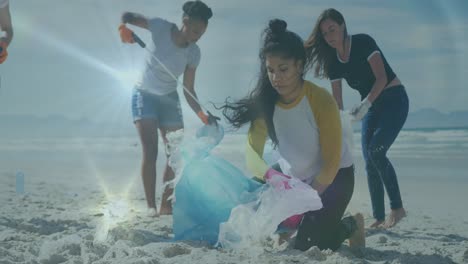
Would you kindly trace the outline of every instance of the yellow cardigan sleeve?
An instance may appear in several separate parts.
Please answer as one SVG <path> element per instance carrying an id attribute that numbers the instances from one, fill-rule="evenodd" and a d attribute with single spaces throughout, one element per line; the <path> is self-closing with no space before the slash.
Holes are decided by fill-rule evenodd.
<path id="1" fill-rule="evenodd" d="M 263 181 L 264 181 L 264 176 L 266 172 L 269 168 L 263 158 L 264 147 L 267 139 L 267 129 L 266 124 L 263 119 L 257 119 L 251 123 L 248 133 L 248 139 L 246 152 L 246 156 L 247 168 L 253 175 L 255 177 Z"/>
<path id="2" fill-rule="evenodd" d="M 341 159 L 342 137 L 342 130 L 339 109 L 336 102 L 330 93 L 323 88 L 316 86 L 311 83 L 312 89 L 309 90 L 308 97 L 317 125 L 319 132 L 319 138 L 322 160 L 323 158 L 323 165 L 321 170 L 315 179 L 321 184 L 331 184 L 336 176 L 337 172 L 338 172 Z"/>

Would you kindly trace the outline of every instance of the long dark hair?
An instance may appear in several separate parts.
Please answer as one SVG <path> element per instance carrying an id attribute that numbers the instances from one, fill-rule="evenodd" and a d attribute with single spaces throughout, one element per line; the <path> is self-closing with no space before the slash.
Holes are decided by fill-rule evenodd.
<path id="1" fill-rule="evenodd" d="M 202 21 L 206 24 L 207 24 L 209 19 L 211 18 L 213 14 L 211 8 L 209 8 L 206 4 L 199 0 L 195 0 L 197 1 L 189 1 L 185 2 L 182 8 L 185 16 L 189 17 L 191 19 L 197 19 Z"/>
<path id="2" fill-rule="evenodd" d="M 311 34 L 305 44 L 306 51 L 307 57 L 311 65 L 315 65 L 314 73 L 315 77 L 322 78 L 329 78 L 329 69 L 331 62 L 336 56 L 336 52 L 334 48 L 328 45 L 323 36 L 320 28 L 320 24 L 326 19 L 330 19 L 334 21 L 340 25 L 345 24 L 345 30 L 344 35 L 347 36 L 347 31 L 345 21 L 343 16 L 340 12 L 332 8 L 330 8 L 323 11 L 318 18 Z"/>
<path id="3" fill-rule="evenodd" d="M 233 127 L 237 129 L 249 122 L 251 122 L 258 118 L 263 118 L 267 124 L 268 134 L 275 146 L 278 142 L 273 123 L 273 117 L 275 105 L 279 99 L 279 95 L 272 85 L 268 77 L 266 65 L 266 55 L 277 55 L 287 59 L 294 59 L 303 63 L 304 67 L 301 77 L 302 78 L 306 71 L 306 56 L 303 41 L 298 35 L 286 29 L 288 24 L 284 21 L 279 19 L 270 20 L 269 25 L 262 33 L 262 46 L 259 53 L 260 65 L 260 74 L 255 89 L 246 97 L 236 102 L 229 102 L 229 98 L 225 101 L 225 105 L 218 108 L 223 110 L 223 115 Z"/>

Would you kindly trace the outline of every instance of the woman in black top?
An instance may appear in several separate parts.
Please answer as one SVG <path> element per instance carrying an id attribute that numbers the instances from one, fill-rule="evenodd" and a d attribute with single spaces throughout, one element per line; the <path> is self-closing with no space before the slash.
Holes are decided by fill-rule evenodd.
<path id="1" fill-rule="evenodd" d="M 348 35 L 343 15 L 335 9 L 330 8 L 322 12 L 318 19 L 311 35 L 305 43 L 309 59 L 315 66 L 315 77 L 328 78 L 331 82 L 333 94 L 341 110 L 343 109 L 342 86 L 342 79 L 346 80 L 349 86 L 360 93 L 362 101 L 350 111 L 353 120 L 357 121 L 362 120 L 362 128 L 361 132 L 363 156 L 365 160 L 370 194 L 375 221 L 370 227 L 392 227 L 406 215 L 402 201 L 395 171 L 386 154 L 405 122 L 408 114 L 408 98 L 404 87 L 391 68 L 382 52 L 372 37 L 365 34 Z M 384 185 L 390 200 L 391 213 L 385 221 Z"/>

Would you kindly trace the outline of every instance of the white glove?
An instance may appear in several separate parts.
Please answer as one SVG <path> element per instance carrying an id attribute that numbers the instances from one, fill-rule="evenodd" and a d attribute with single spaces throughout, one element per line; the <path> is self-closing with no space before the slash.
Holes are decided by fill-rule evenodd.
<path id="1" fill-rule="evenodd" d="M 372 104 L 366 97 L 361 103 L 354 106 L 350 112 L 350 113 L 352 117 L 352 121 L 360 121 L 367 113 Z"/>

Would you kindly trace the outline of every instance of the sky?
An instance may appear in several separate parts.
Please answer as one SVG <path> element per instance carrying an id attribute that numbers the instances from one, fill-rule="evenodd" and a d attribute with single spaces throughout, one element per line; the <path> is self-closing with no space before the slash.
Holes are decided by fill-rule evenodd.
<path id="1" fill-rule="evenodd" d="M 410 111 L 431 107 L 443 112 L 468 110 L 468 90 L 464 81 L 468 73 L 468 19 L 464 14 L 468 9 L 468 2 L 464 0 L 435 1 L 431 0 L 397 0 L 391 1 L 375 0 L 343 1 L 293 0 L 205 0 L 215 13 L 205 34 L 198 43 L 202 53 L 201 63 L 197 69 L 195 87 L 201 102 L 211 109 L 209 102 L 223 102 L 227 97 L 240 98 L 246 95 L 254 86 L 259 69 L 258 53 L 260 45 L 260 34 L 272 17 L 287 20 L 289 30 L 296 32 L 304 39 L 308 37 L 319 14 L 325 9 L 331 7 L 338 9 L 345 17 L 350 34 L 366 33 L 374 37 L 395 72 L 406 87 L 410 98 Z M 9 59 L 0 66 L 1 85 L 0 92 L 0 114 L 47 116 L 60 115 L 74 119 L 87 119 L 99 122 L 131 122 L 130 102 L 133 85 L 142 69 L 146 51 L 135 45 L 127 45 L 120 42 L 117 28 L 123 11 L 139 12 L 149 18 L 160 17 L 181 26 L 182 6 L 185 1 L 175 0 L 39 0 L 9 0 L 15 34 L 9 50 Z M 349 108 L 359 101 L 358 93 L 344 85 L 344 108 Z M 331 91 L 329 81 L 316 79 L 310 73 L 307 78 Z M 184 119 L 197 120 L 183 99 Z M 134 29 L 147 42 L 150 36 L 144 29 Z"/>

